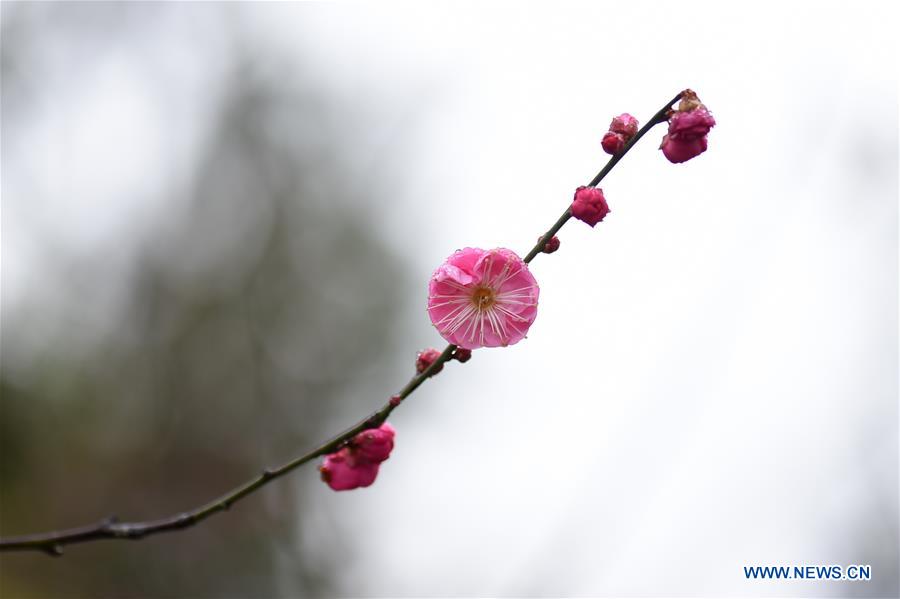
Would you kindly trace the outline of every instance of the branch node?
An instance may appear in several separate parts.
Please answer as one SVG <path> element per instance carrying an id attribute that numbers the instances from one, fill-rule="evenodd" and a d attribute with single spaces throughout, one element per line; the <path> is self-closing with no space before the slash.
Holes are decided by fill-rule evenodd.
<path id="1" fill-rule="evenodd" d="M 142 535 L 137 534 L 135 530 L 129 524 L 107 524 L 101 529 L 115 538 L 137 538 Z"/>
<path id="2" fill-rule="evenodd" d="M 194 518 L 192 514 L 188 513 L 182 513 L 177 516 L 175 523 L 176 527 L 183 528 L 189 526 L 194 523 Z"/>
<path id="3" fill-rule="evenodd" d="M 61 557 L 64 553 L 62 545 L 57 543 L 47 545 L 41 548 L 52 557 Z"/>

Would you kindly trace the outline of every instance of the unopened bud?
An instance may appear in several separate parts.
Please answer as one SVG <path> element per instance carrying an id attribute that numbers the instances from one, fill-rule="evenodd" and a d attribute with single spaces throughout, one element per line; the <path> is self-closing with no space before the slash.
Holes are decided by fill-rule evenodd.
<path id="1" fill-rule="evenodd" d="M 692 91 L 686 90 L 677 111 L 670 114 L 668 132 L 663 138 L 660 148 L 669 161 L 675 163 L 681 163 L 691 159 L 706 151 L 708 143 L 707 136 L 710 130 L 716 123 L 713 117 Z M 694 108 L 685 110 L 685 106 Z"/>
<path id="2" fill-rule="evenodd" d="M 429 348 L 419 352 L 416 361 L 416 372 L 420 374 L 430 367 L 440 356 L 441 352 L 433 348 Z M 442 370 L 444 364 L 440 364 L 431 374 L 436 374 Z"/>
<path id="3" fill-rule="evenodd" d="M 541 251 L 547 254 L 551 254 L 558 250 L 560 246 L 560 241 L 557 236 L 553 236 L 545 243 Z"/>
<path id="4" fill-rule="evenodd" d="M 394 446 L 395 431 L 391 425 L 385 422 L 379 426 L 365 430 L 359 433 L 346 445 L 335 452 L 327 455 L 319 468 L 321 479 L 331 488 L 336 491 L 350 490 L 371 485 L 377 477 L 381 463 L 387 460 Z"/>
<path id="5" fill-rule="evenodd" d="M 608 131 L 602 139 L 601 146 L 605 152 L 611 155 L 615 155 L 621 153 L 625 145 L 625 139 L 621 134 L 610 131 Z"/>
<path id="6" fill-rule="evenodd" d="M 609 128 L 610 132 L 617 133 L 623 136 L 626 142 L 628 141 L 637 134 L 639 124 L 637 119 L 628 113 L 625 113 L 613 118 Z"/>
<path id="7" fill-rule="evenodd" d="M 574 200 L 570 208 L 572 216 L 586 223 L 592 227 L 603 220 L 610 210 L 601 189 L 593 187 L 582 186 L 577 189 L 575 195 Z"/>
<path id="8" fill-rule="evenodd" d="M 363 461 L 375 462 L 379 463 L 387 460 L 394 446 L 394 441 L 395 431 L 389 423 L 383 423 L 380 427 L 365 430 L 357 434 L 353 439 L 351 443 L 352 450 L 357 464 Z"/>
<path id="9" fill-rule="evenodd" d="M 613 118 L 610 125 L 609 130 L 604 136 L 601 143 L 602 147 L 608 154 L 615 155 L 621 153 L 626 145 L 638 132 L 638 120 L 627 112 Z"/>
<path id="10" fill-rule="evenodd" d="M 454 352 L 452 356 L 453 358 L 461 363 L 464 363 L 470 360 L 472 355 L 472 350 L 458 347 Z"/>

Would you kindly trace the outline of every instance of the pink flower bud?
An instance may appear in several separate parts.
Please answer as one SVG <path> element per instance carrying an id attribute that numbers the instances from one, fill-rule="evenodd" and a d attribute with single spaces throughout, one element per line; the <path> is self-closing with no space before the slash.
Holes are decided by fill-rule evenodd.
<path id="1" fill-rule="evenodd" d="M 716 123 L 713 117 L 691 91 L 691 95 L 683 98 L 678 110 L 672 113 L 669 120 L 668 133 L 664 136 L 660 148 L 669 161 L 675 163 L 684 162 L 706 151 L 707 147 L 707 134 Z M 684 106 L 688 110 L 681 110 Z M 686 90 L 686 94 L 691 90 Z"/>
<path id="2" fill-rule="evenodd" d="M 604 151 L 609 154 L 614 155 L 622 152 L 626 143 L 625 138 L 621 134 L 610 131 L 603 136 L 601 144 Z"/>
<path id="3" fill-rule="evenodd" d="M 372 484 L 377 476 L 379 468 L 379 464 L 375 462 L 367 462 L 357 463 L 352 454 L 352 448 L 345 447 L 335 453 L 331 454 L 326 457 L 323 464 L 319 468 L 322 480 L 328 484 L 330 488 L 336 491 L 349 490 L 361 487 L 366 487 Z"/>
<path id="4" fill-rule="evenodd" d="M 706 136 L 712 127 L 716 124 L 715 120 L 705 107 L 700 107 L 687 112 L 676 112 L 670 117 L 668 134 L 671 136 L 677 136 L 682 139 L 691 140 Z"/>
<path id="5" fill-rule="evenodd" d="M 337 451 L 326 456 L 323 463 L 319 468 L 321 479 L 336 491 L 348 490 L 371 485 L 377 477 L 380 463 L 388 459 L 394 445 L 395 430 L 390 424 L 384 423 L 377 428 L 365 430 L 357 434 L 348 444 Z"/>
<path id="6" fill-rule="evenodd" d="M 706 151 L 707 147 L 707 141 L 706 137 L 699 138 L 694 140 L 687 140 L 675 138 L 669 135 L 665 135 L 660 148 L 668 160 L 673 163 L 682 163 Z"/>
<path id="7" fill-rule="evenodd" d="M 398 406 L 402 403 L 403 399 L 400 395 L 392 395 L 389 400 L 389 404 L 393 407 L 397 407 Z"/>
<path id="8" fill-rule="evenodd" d="M 416 372 L 420 374 L 424 372 L 441 354 L 441 352 L 433 348 L 429 348 L 419 352 L 417 355 L 416 364 Z M 432 375 L 436 374 L 442 370 L 443 363 L 432 372 Z"/>
<path id="9" fill-rule="evenodd" d="M 581 186 L 576 190 L 573 202 L 570 209 L 573 216 L 593 227 L 599 222 L 601 222 L 610 211 L 604 196 L 602 190 L 598 188 Z"/>
<path id="10" fill-rule="evenodd" d="M 395 431 L 389 423 L 384 423 L 378 428 L 365 430 L 357 434 L 351 442 L 357 461 L 366 461 L 379 463 L 387 460 L 394 446 L 394 441 Z"/>
<path id="11" fill-rule="evenodd" d="M 637 134 L 639 124 L 637 119 L 628 113 L 625 113 L 613 118 L 609 128 L 610 132 L 619 134 L 623 136 L 625 143 Z"/>
<path id="12" fill-rule="evenodd" d="M 458 347 L 454 352 L 452 357 L 461 363 L 464 363 L 470 360 L 473 352 L 469 349 Z"/>
<path id="13" fill-rule="evenodd" d="M 551 254 L 558 250 L 560 246 L 560 239 L 556 236 L 552 236 L 544 245 L 541 251 L 548 254 Z"/>

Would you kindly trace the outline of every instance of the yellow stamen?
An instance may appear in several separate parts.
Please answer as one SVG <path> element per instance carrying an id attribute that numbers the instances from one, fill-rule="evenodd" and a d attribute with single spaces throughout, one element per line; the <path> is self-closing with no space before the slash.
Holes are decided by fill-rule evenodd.
<path id="1" fill-rule="evenodd" d="M 472 302 L 479 311 L 485 311 L 491 308 L 494 304 L 496 300 L 493 289 L 486 287 L 479 287 L 474 292 L 471 298 Z"/>

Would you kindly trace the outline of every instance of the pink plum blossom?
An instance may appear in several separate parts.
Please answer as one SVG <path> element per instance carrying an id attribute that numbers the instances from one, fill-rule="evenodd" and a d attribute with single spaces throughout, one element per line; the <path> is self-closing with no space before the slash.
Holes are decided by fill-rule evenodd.
<path id="1" fill-rule="evenodd" d="M 500 248 L 489 250 L 466 248 L 454 253 L 434 272 L 429 283 L 428 312 L 433 324 L 444 339 L 464 349 L 472 349 L 513 345 L 523 339 L 536 317 L 539 293 L 539 286 L 522 259 L 511 250 Z"/>
<path id="2" fill-rule="evenodd" d="M 394 445 L 395 430 L 389 423 L 383 423 L 380 427 L 365 430 L 355 435 L 349 443 L 337 451 L 326 456 L 324 462 L 319 468 L 322 480 L 336 491 L 348 490 L 371 485 L 377 477 L 380 463 L 388 459 Z"/>
<path id="3" fill-rule="evenodd" d="M 603 220 L 610 210 L 601 189 L 592 187 L 587 187 L 583 186 L 578 188 L 575 193 L 574 200 L 570 208 L 572 215 L 576 218 L 586 223 L 592 227 Z"/>
<path id="4" fill-rule="evenodd" d="M 716 124 L 715 119 L 702 104 L 685 112 L 679 111 L 674 112 L 670 118 L 668 132 L 664 137 L 660 148 L 669 161 L 675 163 L 682 163 L 706 151 L 707 147 L 707 135 L 712 127 Z"/>

